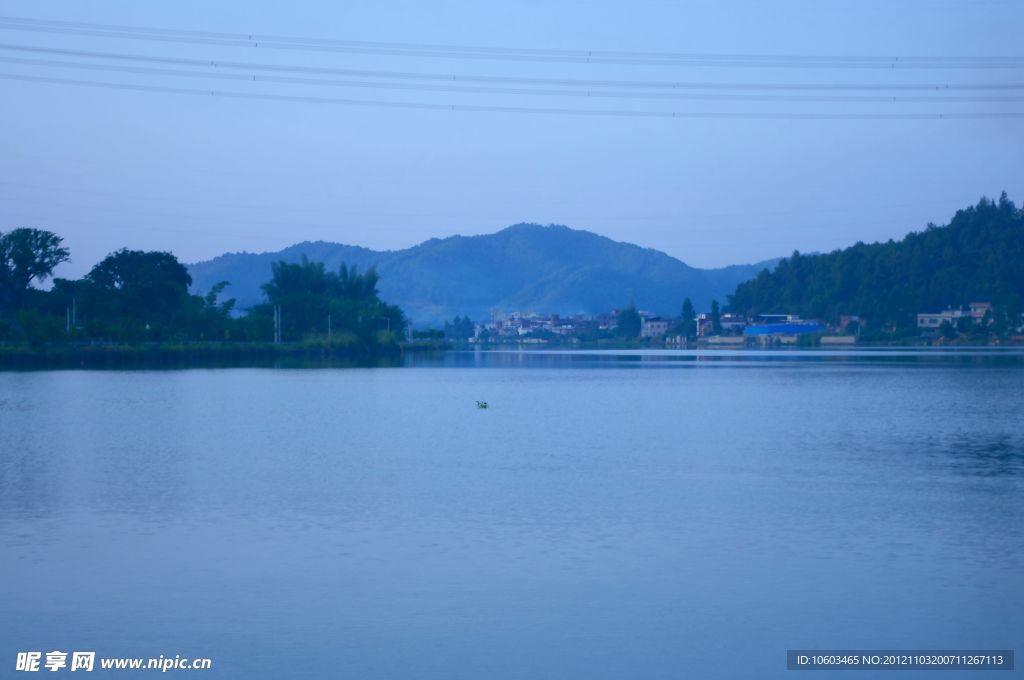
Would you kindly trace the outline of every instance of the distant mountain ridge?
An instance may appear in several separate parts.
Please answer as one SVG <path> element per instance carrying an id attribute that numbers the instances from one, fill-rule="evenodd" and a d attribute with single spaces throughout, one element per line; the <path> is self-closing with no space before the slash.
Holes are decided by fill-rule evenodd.
<path id="1" fill-rule="evenodd" d="M 242 309 L 263 300 L 260 285 L 269 280 L 273 261 L 299 262 L 303 256 L 336 270 L 342 263 L 364 270 L 375 265 L 381 277 L 379 287 L 382 299 L 402 307 L 417 325 L 436 324 L 457 315 L 469 315 L 477 321 L 486 318 L 493 309 L 547 312 L 563 314 L 602 312 L 634 302 L 640 308 L 663 314 L 678 314 L 683 299 L 689 296 L 698 309 L 707 309 L 714 298 L 724 302 L 740 283 L 773 266 L 778 260 L 713 269 L 696 269 L 662 252 L 558 225 L 516 224 L 493 234 L 432 239 L 404 250 L 376 251 L 361 247 L 320 241 L 299 243 L 279 251 L 263 253 L 231 253 L 189 266 L 194 291 L 203 294 L 222 279 L 232 284 L 224 294 L 236 298 Z"/>

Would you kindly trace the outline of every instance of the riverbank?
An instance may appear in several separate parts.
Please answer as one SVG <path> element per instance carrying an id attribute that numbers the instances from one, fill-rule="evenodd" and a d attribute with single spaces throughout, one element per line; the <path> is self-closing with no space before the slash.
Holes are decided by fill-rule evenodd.
<path id="1" fill-rule="evenodd" d="M 136 344 L 90 343 L 54 345 L 36 347 L 0 345 L 0 371 L 71 369 L 170 369 L 197 368 L 331 368 L 403 366 L 423 360 L 430 361 L 451 351 L 458 355 L 488 353 L 522 352 L 584 354 L 624 351 L 630 354 L 648 352 L 658 356 L 678 354 L 724 355 L 762 355 L 766 351 L 783 353 L 811 350 L 830 352 L 877 350 L 986 350 L 1021 348 L 1019 342 L 984 345 L 956 343 L 917 344 L 861 343 L 834 347 L 814 345 L 802 346 L 796 344 L 731 346 L 701 345 L 692 348 L 655 346 L 643 343 L 615 342 L 578 343 L 530 343 L 454 344 L 436 340 L 419 340 L 410 342 L 376 345 L 349 343 L 306 342 L 298 343 L 144 343 Z"/>
<path id="2" fill-rule="evenodd" d="M 462 350 L 557 350 L 561 351 L 584 350 L 704 350 L 757 351 L 769 349 L 826 349 L 947 348 L 991 348 L 1024 346 L 1024 336 L 1013 336 L 991 339 L 987 342 L 965 339 L 951 340 L 922 338 L 918 336 L 904 336 L 887 338 L 857 339 L 850 336 L 811 336 L 804 339 L 774 339 L 768 342 L 748 341 L 742 337 L 734 336 L 735 342 L 725 342 L 720 339 L 701 339 L 687 343 L 671 344 L 646 340 L 631 340 L 614 339 L 586 341 L 532 340 L 525 341 L 512 339 L 479 343 L 468 342 L 454 343 L 449 347 Z"/>
<path id="3" fill-rule="evenodd" d="M 90 343 L 53 345 L 37 347 L 19 346 L 0 346 L 0 370 L 138 368 L 238 367 L 272 367 L 276 366 L 323 367 L 398 365 L 403 352 L 424 349 L 416 345 L 312 342 L 304 343 L 205 343 L 146 343 L 134 344 Z"/>

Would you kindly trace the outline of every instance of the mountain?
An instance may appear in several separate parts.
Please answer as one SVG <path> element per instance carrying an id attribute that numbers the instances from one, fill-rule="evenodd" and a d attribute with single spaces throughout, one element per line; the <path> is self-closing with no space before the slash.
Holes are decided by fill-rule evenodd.
<path id="1" fill-rule="evenodd" d="M 929 225 L 923 232 L 910 233 L 900 241 L 857 245 L 825 254 L 809 256 L 796 253 L 782 260 L 773 271 L 760 273 L 755 279 L 739 285 L 729 302 L 731 310 L 750 313 L 792 313 L 832 321 L 842 314 L 861 315 L 877 328 L 890 324 L 898 328 L 914 328 L 917 312 L 937 311 L 976 302 L 992 302 L 999 317 L 1019 318 L 1024 297 L 1024 213 L 1003 193 L 998 202 L 983 199 L 975 206 L 958 211 L 947 226 Z"/>
<path id="2" fill-rule="evenodd" d="M 777 260 L 705 270 L 693 268 L 666 254 L 568 227 L 519 224 L 489 235 L 452 237 L 431 240 L 401 251 L 375 251 L 360 247 L 324 242 L 303 242 L 272 253 L 231 253 L 189 266 L 195 292 L 204 293 L 222 279 L 232 284 L 225 294 L 235 297 L 242 309 L 262 300 L 260 285 L 269 280 L 273 261 L 298 262 L 304 256 L 336 270 L 342 263 L 364 270 L 375 265 L 381 277 L 379 287 L 382 299 L 401 306 L 416 325 L 437 324 L 458 315 L 469 315 L 475 319 L 486 319 L 492 309 L 548 312 L 564 314 L 605 312 L 634 300 L 639 308 L 665 314 L 677 315 L 684 297 L 690 297 L 698 309 L 708 309 L 713 298 L 724 301 L 740 282 L 753 278 L 764 268 L 773 266 Z"/>

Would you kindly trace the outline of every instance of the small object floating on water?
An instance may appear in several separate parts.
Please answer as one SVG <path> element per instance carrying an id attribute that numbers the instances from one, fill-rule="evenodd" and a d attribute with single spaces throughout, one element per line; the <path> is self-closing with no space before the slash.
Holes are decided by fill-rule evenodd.
<path id="1" fill-rule="evenodd" d="M 488 408 L 488 402 L 484 401 L 477 400 L 476 403 L 478 408 L 480 409 L 484 409 Z"/>

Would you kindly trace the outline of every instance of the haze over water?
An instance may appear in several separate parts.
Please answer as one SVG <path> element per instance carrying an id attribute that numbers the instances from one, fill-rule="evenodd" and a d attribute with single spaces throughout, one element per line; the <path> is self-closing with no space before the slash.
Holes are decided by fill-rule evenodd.
<path id="1" fill-rule="evenodd" d="M 786 648 L 1024 648 L 1024 389 L 1023 353 L 906 351 L 835 353 L 452 353 L 399 368 L 320 370 L 259 369 L 0 373 L 0 659 L 24 650 L 95 650 L 99 656 L 182 656 L 212 658 L 211 678 L 681 678 L 785 677 Z"/>

